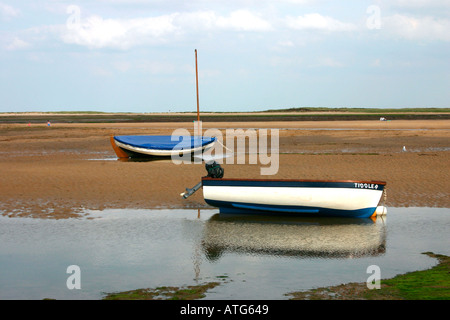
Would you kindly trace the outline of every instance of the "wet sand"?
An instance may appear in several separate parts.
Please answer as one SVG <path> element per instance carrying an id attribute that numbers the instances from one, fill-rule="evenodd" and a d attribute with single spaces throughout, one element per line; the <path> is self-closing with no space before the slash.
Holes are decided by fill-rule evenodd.
<path id="1" fill-rule="evenodd" d="M 56 123 L 47 128 L 46 124 L 0 124 L 0 165 L 2 176 L 0 187 L 0 213 L 10 216 L 29 216 L 41 218 L 64 218 L 80 216 L 85 209 L 130 208 L 208 208 L 203 199 L 201 190 L 186 200 L 179 196 L 185 188 L 194 186 L 206 172 L 203 164 L 174 164 L 170 159 L 144 162 L 119 161 L 110 144 L 110 135 L 171 134 L 177 128 L 184 128 L 193 133 L 193 123 L 172 122 L 161 123 Z M 233 122 L 203 122 L 203 129 L 218 128 L 226 137 L 226 129 L 249 128 L 279 128 L 279 169 L 276 175 L 262 177 L 259 170 L 269 165 L 260 164 L 239 164 L 231 164 L 226 159 L 222 165 L 225 170 L 225 177 L 256 178 L 377 180 L 387 181 L 387 206 L 404 207 L 450 207 L 450 120 L 400 120 L 396 121 L 347 121 Z"/>

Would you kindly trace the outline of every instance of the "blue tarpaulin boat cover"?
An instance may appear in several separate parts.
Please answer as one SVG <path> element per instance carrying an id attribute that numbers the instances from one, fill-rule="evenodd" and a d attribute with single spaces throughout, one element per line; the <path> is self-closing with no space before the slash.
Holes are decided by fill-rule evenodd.
<path id="1" fill-rule="evenodd" d="M 163 150 L 183 150 L 195 148 L 204 146 L 216 140 L 215 137 L 187 136 L 173 136 L 144 135 L 140 136 L 136 135 L 130 136 L 115 136 L 114 139 L 121 143 L 129 145 L 140 148 Z"/>

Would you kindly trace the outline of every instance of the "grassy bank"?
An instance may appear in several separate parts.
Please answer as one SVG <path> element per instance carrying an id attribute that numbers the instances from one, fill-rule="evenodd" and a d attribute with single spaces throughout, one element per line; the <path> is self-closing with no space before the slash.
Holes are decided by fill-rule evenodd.
<path id="1" fill-rule="evenodd" d="M 439 259 L 439 264 L 430 269 L 426 270 L 412 272 L 397 276 L 391 279 L 381 279 L 381 288 L 369 290 L 366 283 L 355 283 L 343 284 L 338 286 L 319 288 L 302 292 L 295 292 L 287 294 L 293 300 L 450 300 L 450 257 L 427 252 L 428 256 Z"/>
<path id="2" fill-rule="evenodd" d="M 265 112 L 331 112 L 354 113 L 368 113 L 387 114 L 396 113 L 400 114 L 405 113 L 446 113 L 450 112 L 450 108 L 344 108 L 346 107 L 338 108 L 314 107 L 308 107 L 304 108 L 297 108 L 275 109 L 270 109 Z"/>

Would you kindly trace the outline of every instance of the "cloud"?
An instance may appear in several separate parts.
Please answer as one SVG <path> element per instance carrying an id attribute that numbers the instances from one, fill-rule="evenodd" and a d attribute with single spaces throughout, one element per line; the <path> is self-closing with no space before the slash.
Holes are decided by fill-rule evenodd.
<path id="1" fill-rule="evenodd" d="M 209 10 L 205 11 L 199 11 L 193 12 L 177 13 L 173 23 L 179 28 L 186 31 L 193 30 L 220 30 L 243 31 L 269 31 L 273 29 L 270 23 L 259 15 L 248 10 L 236 10 L 231 12 L 228 16 L 219 15 L 214 11 Z"/>
<path id="2" fill-rule="evenodd" d="M 301 5 L 302 6 L 308 5 L 315 4 L 319 1 L 322 1 L 320 0 L 276 0 L 276 2 L 285 3 L 290 5 L 299 6 Z M 274 1 L 272 0 L 272 4 Z M 270 2 L 270 0 L 267 1 Z M 262 0 L 257 0 L 260 1 Z"/>
<path id="3" fill-rule="evenodd" d="M 11 6 L 0 2 L 0 17 L 4 20 L 9 20 L 16 17 L 20 15 L 20 10 L 17 9 Z"/>
<path id="4" fill-rule="evenodd" d="M 381 60 L 380 58 L 378 58 L 374 59 L 372 62 L 371 61 L 369 65 L 372 67 L 380 67 L 382 65 Z"/>
<path id="5" fill-rule="evenodd" d="M 272 29 L 271 24 L 257 15 L 247 10 L 238 10 L 231 13 L 229 17 L 218 17 L 217 21 L 216 23 L 218 27 L 225 29 L 229 29 L 241 31 L 267 31 Z"/>
<path id="6" fill-rule="evenodd" d="M 176 37 L 190 32 L 194 30 L 205 30 L 256 31 L 267 31 L 272 29 L 271 24 L 258 15 L 247 10 L 237 10 L 232 12 L 227 16 L 222 16 L 218 15 L 213 11 L 202 11 L 187 13 L 174 13 L 152 17 L 123 19 L 105 19 L 99 16 L 91 16 L 85 19 L 75 18 L 68 18 L 67 27 L 62 33 L 61 38 L 65 43 L 76 44 L 93 48 L 103 48 L 108 47 L 126 49 L 137 45 L 146 44 L 157 44 L 165 42 Z"/>
<path id="7" fill-rule="evenodd" d="M 155 17 L 128 19 L 104 19 L 98 16 L 91 16 L 84 20 L 77 23 L 67 25 L 62 35 L 62 40 L 67 43 L 76 44 L 93 48 L 113 47 L 125 49 L 135 45 L 139 45 L 140 43 L 164 41 L 164 36 L 175 33 L 178 28 L 172 23 L 176 14 Z"/>
<path id="8" fill-rule="evenodd" d="M 450 7 L 450 4 L 448 0 L 391 0 L 388 2 L 392 5 L 395 5 L 401 7 L 407 7 L 411 8 L 414 7 L 418 8 L 441 7 Z"/>
<path id="9" fill-rule="evenodd" d="M 398 14 L 396 14 L 382 19 L 382 28 L 386 29 L 390 33 L 392 33 L 402 38 L 411 40 L 440 41 L 450 41 L 450 20 L 431 17 L 414 17 Z"/>
<path id="10" fill-rule="evenodd" d="M 356 29 L 356 26 L 350 23 L 345 23 L 333 18 L 316 13 L 306 14 L 295 18 L 290 16 L 286 18 L 286 23 L 288 27 L 293 29 L 300 30 L 307 30 L 330 31 L 351 31 Z"/>
<path id="11" fill-rule="evenodd" d="M 22 40 L 17 37 L 15 37 L 5 48 L 10 51 L 18 50 L 27 48 L 31 45 L 30 44 Z"/>
<path id="12" fill-rule="evenodd" d="M 318 59 L 318 64 L 314 66 L 329 67 L 331 67 L 336 68 L 345 66 L 342 63 L 338 61 L 333 58 L 328 57 L 325 57 Z"/>

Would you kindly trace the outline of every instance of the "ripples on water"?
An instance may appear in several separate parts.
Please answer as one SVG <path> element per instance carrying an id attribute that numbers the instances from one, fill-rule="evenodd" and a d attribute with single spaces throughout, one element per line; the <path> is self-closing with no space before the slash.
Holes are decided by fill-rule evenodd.
<path id="1" fill-rule="evenodd" d="M 197 284 L 225 279 L 223 283 L 207 295 L 207 299 L 285 299 L 284 293 L 349 282 L 365 282 L 369 276 L 366 272 L 368 265 L 380 265 L 382 278 L 390 278 L 397 274 L 431 267 L 436 261 L 420 253 L 428 251 L 449 255 L 450 209 L 433 208 L 390 208 L 385 219 L 325 219 L 219 215 L 216 210 L 122 210 L 90 211 L 87 218 L 60 220 L 0 217 L 0 269 L 2 273 L 0 280 L 0 299 L 41 299 L 46 297 L 60 299 L 100 299 L 103 293 L 161 286 L 177 286 Z M 67 267 L 74 264 L 81 268 L 81 290 L 70 290 L 66 288 Z"/>

